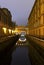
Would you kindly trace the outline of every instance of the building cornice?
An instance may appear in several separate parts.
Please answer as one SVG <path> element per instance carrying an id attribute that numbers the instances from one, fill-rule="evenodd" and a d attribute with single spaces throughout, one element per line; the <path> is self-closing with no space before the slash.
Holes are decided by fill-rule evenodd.
<path id="1" fill-rule="evenodd" d="M 30 17 L 34 7 L 35 7 L 36 3 L 37 0 L 35 0 L 34 4 L 32 8 L 29 16 L 28 19 L 28 21 Z"/>

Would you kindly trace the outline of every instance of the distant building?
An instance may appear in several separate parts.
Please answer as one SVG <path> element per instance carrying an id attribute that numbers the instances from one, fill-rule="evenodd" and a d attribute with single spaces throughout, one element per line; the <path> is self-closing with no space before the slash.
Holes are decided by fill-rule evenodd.
<path id="1" fill-rule="evenodd" d="M 18 34 L 25 33 L 23 34 L 28 34 L 28 27 L 26 26 L 16 26 L 16 32 L 20 33 Z"/>
<path id="2" fill-rule="evenodd" d="M 30 14 L 28 18 L 28 23 L 29 31 L 29 35 L 30 35 L 42 38 L 44 37 L 44 0 L 35 0 L 35 2 L 32 9 Z"/>

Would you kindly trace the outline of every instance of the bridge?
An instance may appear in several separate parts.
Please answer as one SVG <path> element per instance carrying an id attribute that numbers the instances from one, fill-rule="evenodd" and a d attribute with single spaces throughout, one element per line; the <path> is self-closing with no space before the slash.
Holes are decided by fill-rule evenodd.
<path id="1" fill-rule="evenodd" d="M 28 30 L 29 30 L 27 26 L 17 26 L 15 30 L 15 33 L 21 34 L 22 32 L 26 34 L 29 34 Z"/>

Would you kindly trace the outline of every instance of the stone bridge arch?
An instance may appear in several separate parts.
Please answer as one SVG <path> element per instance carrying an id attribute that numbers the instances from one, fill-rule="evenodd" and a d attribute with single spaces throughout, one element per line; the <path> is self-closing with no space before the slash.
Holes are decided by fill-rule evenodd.
<path id="1" fill-rule="evenodd" d="M 28 27 L 24 26 L 17 26 L 16 29 L 18 34 L 21 34 L 23 32 L 26 34 L 28 34 Z"/>

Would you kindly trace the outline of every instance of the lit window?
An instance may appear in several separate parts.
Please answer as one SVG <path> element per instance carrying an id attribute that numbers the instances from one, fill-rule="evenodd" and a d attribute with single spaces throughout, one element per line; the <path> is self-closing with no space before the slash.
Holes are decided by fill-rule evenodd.
<path id="1" fill-rule="evenodd" d="M 5 34 L 6 34 L 6 31 L 7 29 L 3 27 L 4 28 L 2 28 Z"/>

